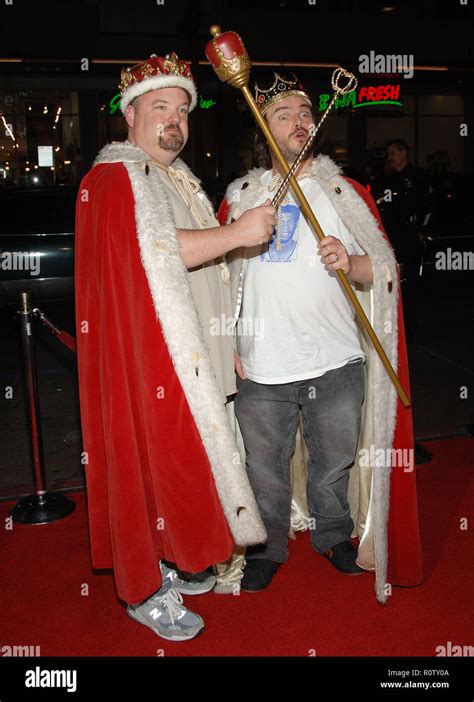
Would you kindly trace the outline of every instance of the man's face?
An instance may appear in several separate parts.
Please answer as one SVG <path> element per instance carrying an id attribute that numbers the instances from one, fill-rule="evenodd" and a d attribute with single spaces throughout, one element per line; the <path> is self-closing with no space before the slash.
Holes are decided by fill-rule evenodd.
<path id="1" fill-rule="evenodd" d="M 189 132 L 188 127 L 189 98 L 187 92 L 181 88 L 163 88 L 148 92 L 140 96 L 126 108 L 125 116 L 129 130 L 129 139 L 152 157 L 165 165 L 170 165 L 178 155 L 187 142 Z"/>
<path id="2" fill-rule="evenodd" d="M 406 149 L 400 148 L 393 144 L 388 146 L 386 150 L 386 154 L 388 163 L 394 170 L 399 171 L 403 169 L 407 165 L 408 161 L 408 155 Z"/>
<path id="3" fill-rule="evenodd" d="M 301 96 L 293 95 L 279 101 L 270 107 L 266 115 L 268 124 L 281 150 L 287 161 L 291 164 L 296 158 L 300 152 L 310 133 L 310 128 L 313 123 L 313 118 L 310 106 L 308 100 Z"/>

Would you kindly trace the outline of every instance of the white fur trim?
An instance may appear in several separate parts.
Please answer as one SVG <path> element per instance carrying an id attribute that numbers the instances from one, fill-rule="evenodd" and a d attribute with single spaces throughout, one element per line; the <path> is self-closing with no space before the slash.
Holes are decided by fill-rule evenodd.
<path id="1" fill-rule="evenodd" d="M 264 542 L 266 534 L 227 415 L 205 341 L 191 291 L 189 275 L 180 255 L 172 209 L 157 169 L 144 151 L 126 141 L 104 146 L 94 164 L 123 162 L 128 172 L 135 201 L 135 214 L 138 240 L 141 256 L 155 307 L 175 370 L 184 392 L 207 454 L 222 507 L 236 543 L 242 546 Z M 177 159 L 172 166 L 191 172 L 181 160 Z M 145 167 L 148 162 L 150 167 L 147 176 Z"/>
<path id="2" fill-rule="evenodd" d="M 191 112 L 197 104 L 197 91 L 194 83 L 192 79 L 177 75 L 172 74 L 167 76 L 155 76 L 133 84 L 126 89 L 122 96 L 120 105 L 122 113 L 124 113 L 129 103 L 137 97 L 147 92 L 159 89 L 171 87 L 178 87 L 184 89 L 188 94 L 191 100 L 189 110 Z"/>

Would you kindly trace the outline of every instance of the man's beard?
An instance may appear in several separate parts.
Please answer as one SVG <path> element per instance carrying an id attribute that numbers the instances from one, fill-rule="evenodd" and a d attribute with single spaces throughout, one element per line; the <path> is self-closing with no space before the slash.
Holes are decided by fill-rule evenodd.
<path id="1" fill-rule="evenodd" d="M 289 146 L 289 142 L 292 135 L 290 135 L 285 142 L 279 143 L 280 148 L 285 158 L 289 165 L 292 165 L 293 163 L 299 155 L 304 144 L 302 145 L 301 149 L 295 149 Z M 308 160 L 312 155 L 312 150 L 311 147 L 306 154 L 303 160 L 304 161 Z M 306 138 L 310 137 L 309 136 L 309 132 L 306 130 L 300 130 L 307 132 Z"/>
<path id="2" fill-rule="evenodd" d="M 171 124 L 164 128 L 163 133 L 159 135 L 159 145 L 163 150 L 172 151 L 179 151 L 183 148 L 184 142 L 184 137 L 178 124 Z M 172 129 L 177 131 L 171 134 L 167 134 L 167 130 L 168 131 Z"/>

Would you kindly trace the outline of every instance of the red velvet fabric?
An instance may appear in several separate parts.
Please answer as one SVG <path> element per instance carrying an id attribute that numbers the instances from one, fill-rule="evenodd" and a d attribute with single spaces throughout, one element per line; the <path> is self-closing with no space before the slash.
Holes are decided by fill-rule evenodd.
<path id="1" fill-rule="evenodd" d="M 417 501 L 416 478 L 414 470 L 407 471 L 402 467 L 393 468 L 391 476 L 391 489 L 388 534 L 388 582 L 394 585 L 405 586 L 419 585 L 422 581 L 422 563 Z M 411 408 L 405 408 L 398 397 L 396 422 L 393 449 L 414 449 L 412 414 Z M 409 371 L 402 306 L 400 301 L 398 307 L 399 332 L 398 355 L 398 369 L 397 374 L 404 389 L 410 397 Z M 386 238 L 379 212 L 371 195 L 362 185 L 351 179 L 346 179 L 368 206 L 377 221 L 382 234 Z M 226 223 L 229 215 L 230 208 L 228 203 L 224 198 L 218 210 L 218 218 L 221 224 Z"/>
<path id="2" fill-rule="evenodd" d="M 76 219 L 76 308 L 79 378 L 83 442 L 86 455 L 86 473 L 92 562 L 95 568 L 113 568 L 119 597 L 129 603 L 137 603 L 154 593 L 162 584 L 158 560 L 163 557 L 175 562 L 184 570 L 196 572 L 231 556 L 233 540 L 217 494 L 207 455 L 170 357 L 154 307 L 147 279 L 141 262 L 134 215 L 135 205 L 128 174 L 124 166 L 118 163 L 97 165 L 82 181 L 78 195 Z"/>

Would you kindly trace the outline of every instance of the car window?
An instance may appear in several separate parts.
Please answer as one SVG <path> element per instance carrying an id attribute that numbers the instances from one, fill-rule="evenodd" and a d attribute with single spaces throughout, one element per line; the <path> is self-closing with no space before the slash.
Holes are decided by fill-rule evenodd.
<path id="1" fill-rule="evenodd" d="M 24 190 L 0 190 L 0 236 L 62 233 L 74 233 L 75 207 L 77 192 L 74 188 L 67 190 L 30 191 Z"/>

